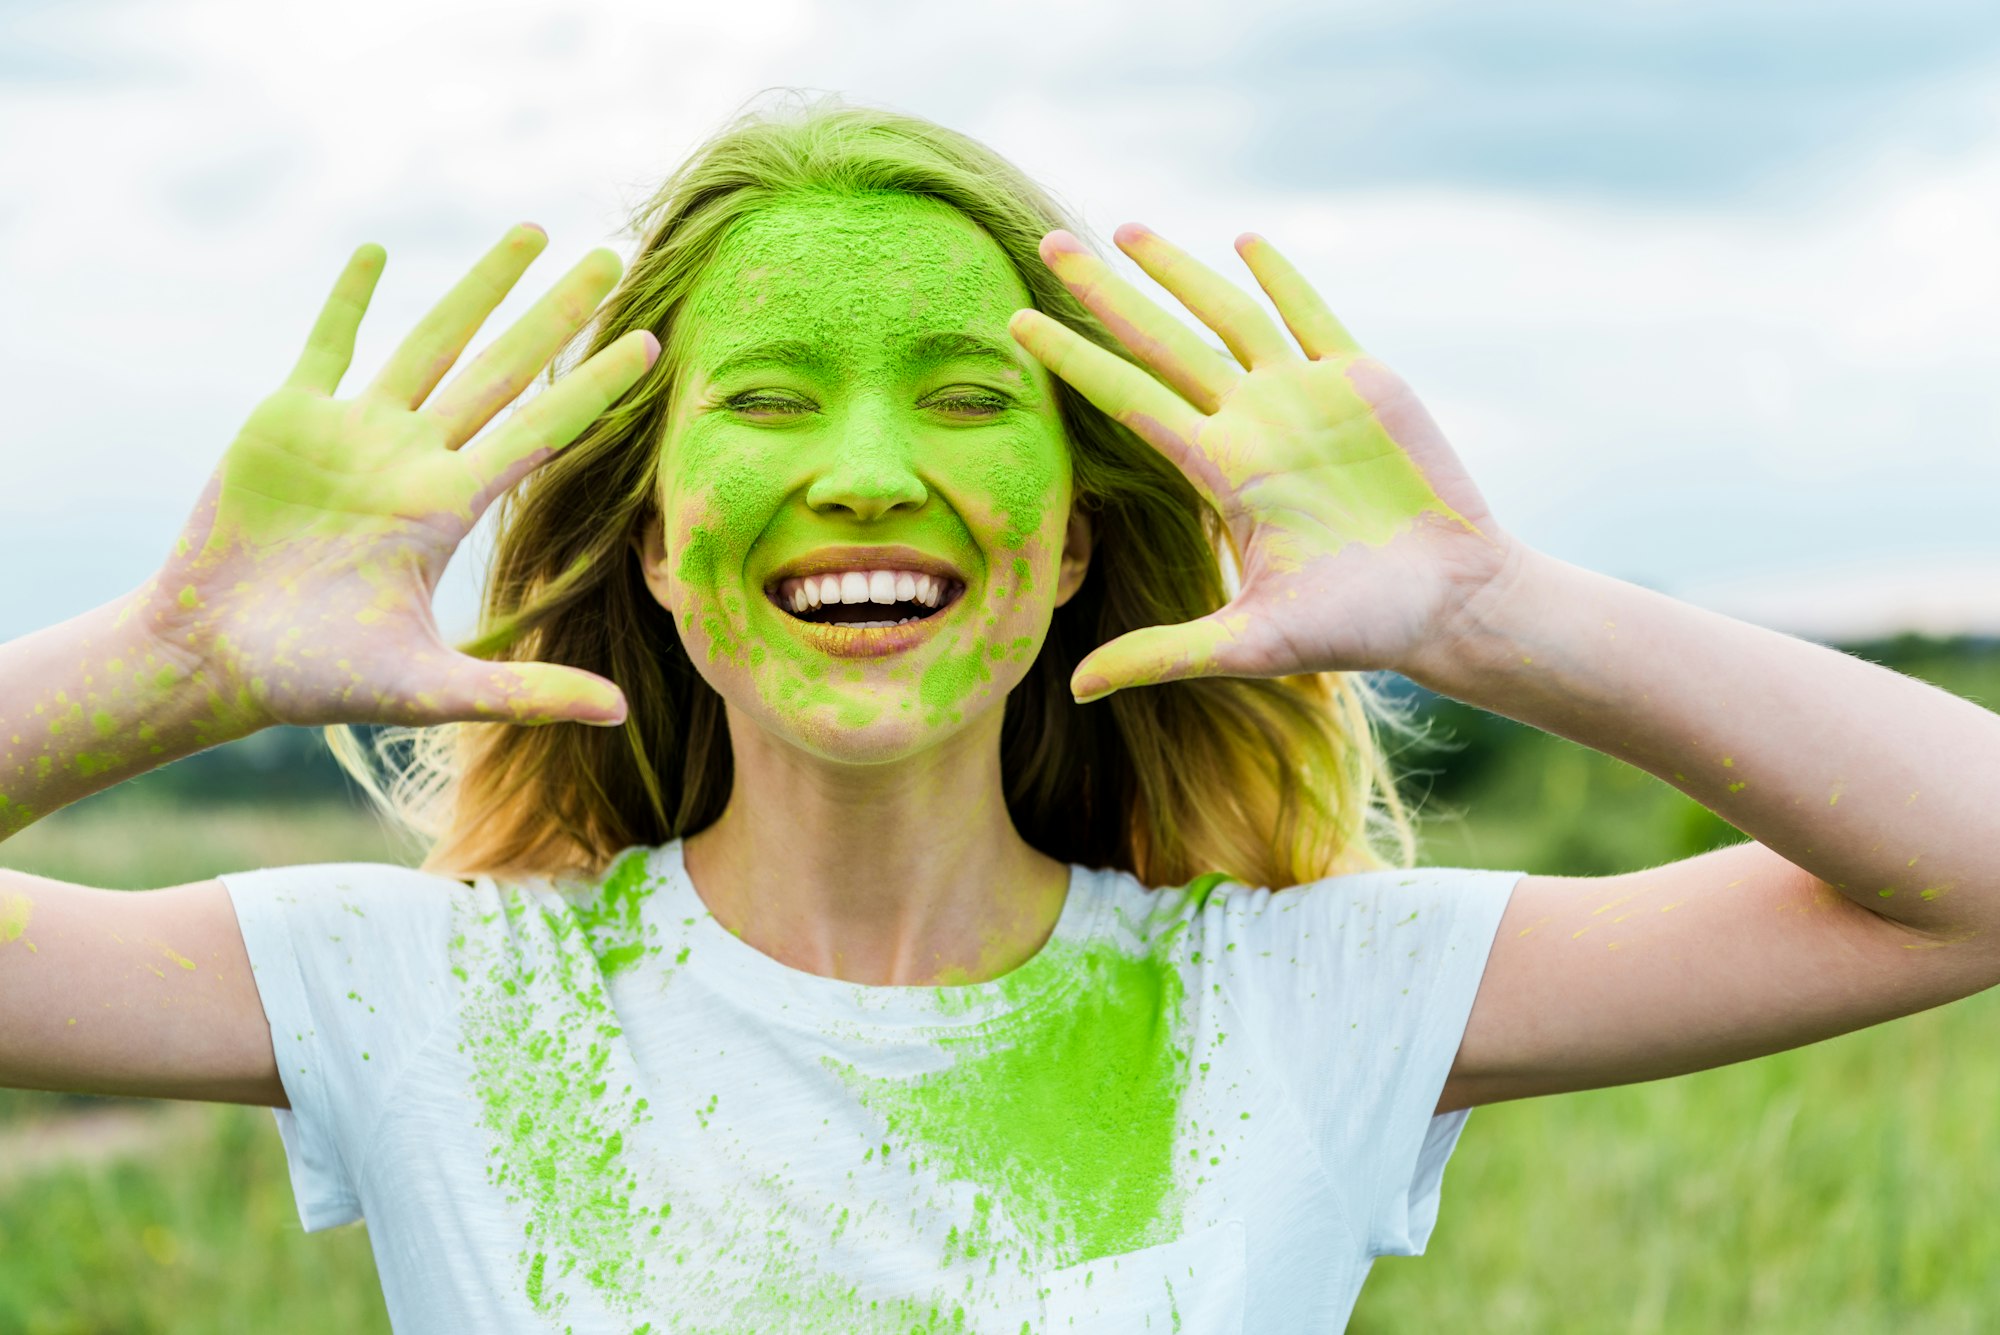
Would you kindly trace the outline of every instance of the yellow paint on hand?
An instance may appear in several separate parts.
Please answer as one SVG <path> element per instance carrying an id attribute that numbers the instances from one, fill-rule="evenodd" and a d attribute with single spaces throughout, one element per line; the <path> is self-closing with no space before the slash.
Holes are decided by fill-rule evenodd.
<path id="1" fill-rule="evenodd" d="M 193 961 L 182 956 L 176 952 L 170 947 L 162 946 L 162 953 L 169 959 L 176 963 L 185 970 L 194 971 L 197 967 Z"/>
<path id="2" fill-rule="evenodd" d="M 1733 757 L 1725 756 L 1720 763 L 1726 768 L 1733 768 Z"/>

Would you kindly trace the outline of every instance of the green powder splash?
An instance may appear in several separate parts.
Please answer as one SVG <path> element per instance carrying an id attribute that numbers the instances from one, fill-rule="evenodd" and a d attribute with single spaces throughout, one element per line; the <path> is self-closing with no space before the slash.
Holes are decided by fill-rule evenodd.
<path id="1" fill-rule="evenodd" d="M 1050 965 L 1070 975 L 1057 1005 L 1026 1004 L 971 1034 L 946 1033 L 938 1040 L 953 1064 L 912 1080 L 875 1077 L 835 1062 L 834 1068 L 918 1158 L 942 1176 L 990 1190 L 1035 1250 L 1024 1262 L 1040 1268 L 1063 1266 L 1168 1241 L 1178 1232 L 1180 1196 L 1173 1165 L 1178 1114 L 1191 1069 L 1181 1029 L 1185 986 L 1175 965 L 1158 954 L 1134 958 L 1109 945 L 1049 943 Z M 975 1232 L 953 1242 L 965 1254 L 982 1242 Z"/>

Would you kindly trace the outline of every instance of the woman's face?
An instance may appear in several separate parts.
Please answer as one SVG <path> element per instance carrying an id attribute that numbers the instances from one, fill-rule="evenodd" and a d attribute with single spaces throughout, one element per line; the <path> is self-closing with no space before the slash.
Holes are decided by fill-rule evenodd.
<path id="1" fill-rule="evenodd" d="M 916 753 L 994 709 L 1034 661 L 1054 610 L 1082 580 L 1088 533 L 1069 522 L 1070 460 L 1048 374 L 1007 333 L 1008 316 L 1031 303 L 1022 283 L 992 239 L 954 210 L 923 198 L 889 195 L 792 199 L 761 212 L 729 240 L 687 306 L 689 341 L 661 468 L 661 529 L 649 534 L 643 558 L 654 595 L 673 613 L 692 662 L 728 703 L 769 732 L 830 760 L 881 761 Z"/>

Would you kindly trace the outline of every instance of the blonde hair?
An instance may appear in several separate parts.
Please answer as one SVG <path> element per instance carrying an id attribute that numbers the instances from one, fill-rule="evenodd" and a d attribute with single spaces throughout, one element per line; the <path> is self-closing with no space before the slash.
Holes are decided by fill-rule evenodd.
<path id="1" fill-rule="evenodd" d="M 478 723 L 385 733 L 370 751 L 346 730 L 329 730 L 336 754 L 375 798 L 430 844 L 424 867 L 456 874 L 594 872 L 625 846 L 658 844 L 698 832 L 721 815 L 734 774 L 722 700 L 694 669 L 672 620 L 643 584 L 634 540 L 656 513 L 659 455 L 685 349 L 686 304 L 727 236 L 758 210 L 798 194 L 897 192 L 945 203 L 985 231 L 1008 257 L 1038 309 L 1123 358 L 1129 355 L 1039 261 L 1038 242 L 1051 229 L 1083 230 L 1016 168 L 975 140 L 916 117 L 824 98 L 793 99 L 739 116 L 700 147 L 631 218 L 640 246 L 622 283 L 549 369 L 552 378 L 635 328 L 654 331 L 663 354 L 632 390 L 502 502 L 475 653 L 585 667 L 619 683 L 631 707 L 623 729 Z M 1075 705 L 1067 686 L 1074 667 L 1089 650 L 1133 628 L 1190 620 L 1221 607 L 1239 557 L 1213 510 L 1159 453 L 1057 380 L 1077 502 L 1091 517 L 1095 546 L 1087 575 L 1004 708 L 1001 742 L 1005 803 L 1022 838 L 1054 859 L 1128 870 L 1153 887 L 1216 871 L 1249 885 L 1289 886 L 1351 871 L 1412 865 L 1416 841 L 1375 728 L 1408 731 L 1407 718 L 1360 675 L 1327 673 L 1278 679 L 1215 678 L 1128 689 L 1092 706 Z"/>

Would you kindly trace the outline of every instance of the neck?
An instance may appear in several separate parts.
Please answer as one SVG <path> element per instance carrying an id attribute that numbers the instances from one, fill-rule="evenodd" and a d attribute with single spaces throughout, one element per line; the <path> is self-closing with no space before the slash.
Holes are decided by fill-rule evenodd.
<path id="1" fill-rule="evenodd" d="M 745 942 L 793 968 L 875 986 L 979 982 L 1002 975 L 1034 955 L 1052 931 L 1067 892 L 1068 868 L 1022 841 L 1005 809 L 999 761 L 999 711 L 921 753 L 898 761 L 861 765 L 831 762 L 776 740 L 730 708 L 729 726 L 734 758 L 733 790 L 720 819 L 683 843 L 688 875 L 715 919 Z"/>

